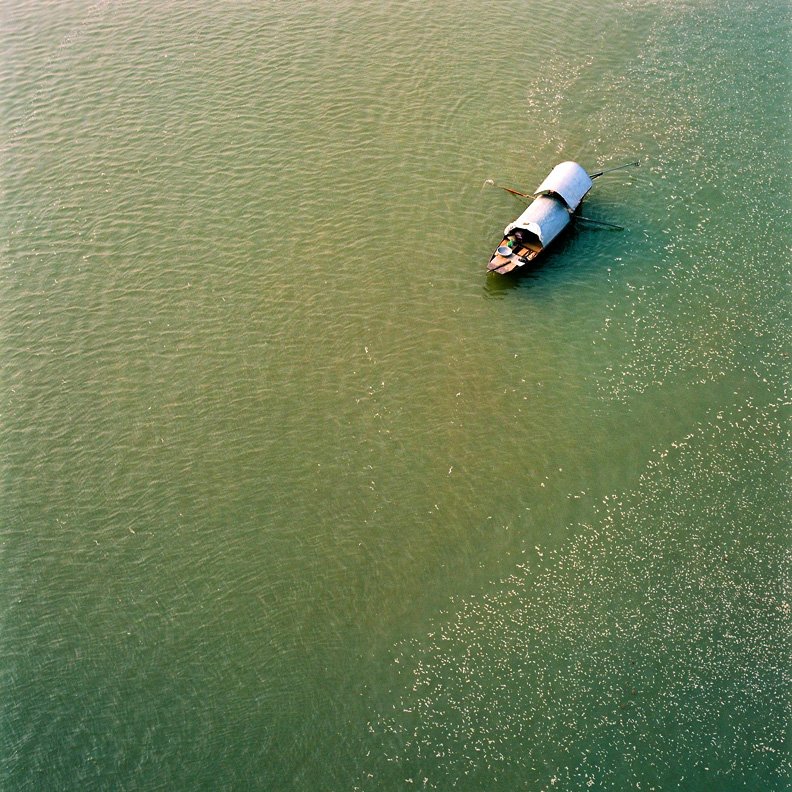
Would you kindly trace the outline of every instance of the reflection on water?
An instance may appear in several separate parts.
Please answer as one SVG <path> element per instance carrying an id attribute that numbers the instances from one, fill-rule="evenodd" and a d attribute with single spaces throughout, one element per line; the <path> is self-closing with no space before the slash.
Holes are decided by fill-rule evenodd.
<path id="1" fill-rule="evenodd" d="M 589 505 L 592 515 L 558 551 L 526 546 L 513 574 L 466 598 L 454 600 L 421 640 L 405 641 L 394 648 L 392 659 L 397 677 L 393 706 L 383 707 L 368 729 L 372 750 L 359 783 L 361 789 L 386 787 L 417 773 L 425 788 L 441 789 L 457 778 L 467 787 L 496 782 L 514 786 L 529 778 L 539 788 L 641 788 L 644 783 L 705 789 L 721 785 L 725 779 L 745 779 L 766 789 L 782 789 L 788 777 L 778 758 L 785 753 L 784 650 L 781 643 L 767 640 L 790 615 L 784 595 L 785 548 L 772 515 L 755 522 L 758 504 L 783 501 L 783 446 L 778 425 L 778 403 L 761 407 L 737 403 L 655 453 L 632 491 L 610 495 Z M 754 464 L 747 468 L 735 463 L 735 450 Z"/>

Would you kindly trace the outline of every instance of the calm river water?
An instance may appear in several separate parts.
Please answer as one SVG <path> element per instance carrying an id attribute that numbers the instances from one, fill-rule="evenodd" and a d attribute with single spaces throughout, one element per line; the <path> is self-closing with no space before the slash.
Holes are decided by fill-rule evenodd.
<path id="1" fill-rule="evenodd" d="M 0 433 L 2 560 L 0 627 L 0 787 L 10 790 L 414 790 L 782 790 L 790 783 L 788 497 L 790 8 L 783 0 L 386 1 L 316 0 L 235 3 L 7 0 L 2 7 L 1 116 Z M 641 166 L 598 179 L 584 213 L 626 226 L 622 233 L 579 224 L 535 272 L 515 281 L 485 275 L 488 255 L 524 204 L 486 180 L 528 191 L 565 158 L 594 170 L 640 158 Z"/>

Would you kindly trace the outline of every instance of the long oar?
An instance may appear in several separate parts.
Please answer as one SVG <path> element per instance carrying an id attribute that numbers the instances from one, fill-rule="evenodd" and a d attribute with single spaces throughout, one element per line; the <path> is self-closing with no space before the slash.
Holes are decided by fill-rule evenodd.
<path id="1" fill-rule="evenodd" d="M 489 185 L 497 187 L 506 191 L 514 195 L 526 198 L 533 198 L 533 195 L 520 192 L 511 188 L 496 184 L 493 179 L 486 179 L 483 186 Z"/>
<path id="2" fill-rule="evenodd" d="M 624 227 L 619 225 L 578 215 L 575 215 L 574 218 L 580 220 L 608 227 L 618 230 L 625 230 Z"/>
<path id="3" fill-rule="evenodd" d="M 637 161 L 629 163 L 623 165 L 610 168 L 596 173 L 590 174 L 590 178 L 594 179 L 604 174 L 629 167 L 637 167 L 640 165 L 640 161 Z"/>
<path id="4" fill-rule="evenodd" d="M 533 195 L 524 193 L 501 185 L 493 185 L 508 192 L 514 195 L 525 198 L 533 198 Z"/>

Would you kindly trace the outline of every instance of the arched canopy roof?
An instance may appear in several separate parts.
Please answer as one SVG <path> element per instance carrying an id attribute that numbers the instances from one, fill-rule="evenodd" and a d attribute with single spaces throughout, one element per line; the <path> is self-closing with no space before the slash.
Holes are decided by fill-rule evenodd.
<path id="1" fill-rule="evenodd" d="M 543 195 L 536 198 L 518 218 L 506 227 L 504 234 L 506 236 L 515 229 L 524 229 L 536 235 L 544 248 L 569 224 L 571 219 L 569 211 L 561 200 L 553 197 Z"/>
<path id="2" fill-rule="evenodd" d="M 567 161 L 556 165 L 536 190 L 534 195 L 541 195 L 556 194 L 565 202 L 570 211 L 574 211 L 592 186 L 593 182 L 583 167 L 575 162 Z"/>

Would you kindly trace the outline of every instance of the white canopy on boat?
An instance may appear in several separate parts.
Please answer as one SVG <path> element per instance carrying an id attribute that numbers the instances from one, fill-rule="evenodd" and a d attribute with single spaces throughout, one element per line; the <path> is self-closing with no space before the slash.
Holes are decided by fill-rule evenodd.
<path id="1" fill-rule="evenodd" d="M 503 235 L 506 236 L 515 229 L 524 229 L 536 235 L 543 247 L 550 243 L 571 221 L 570 213 L 562 201 L 556 198 L 542 195 L 536 198 L 518 218 L 506 227 Z"/>
<path id="2" fill-rule="evenodd" d="M 583 167 L 575 162 L 568 161 L 557 164 L 536 190 L 534 194 L 539 195 L 556 194 L 565 202 L 570 211 L 574 211 L 592 186 L 593 182 Z"/>

